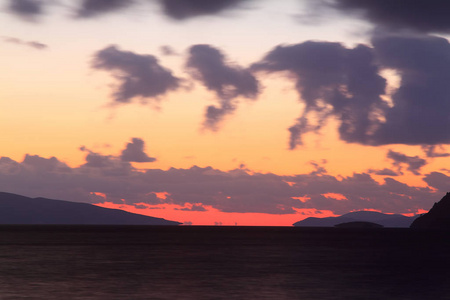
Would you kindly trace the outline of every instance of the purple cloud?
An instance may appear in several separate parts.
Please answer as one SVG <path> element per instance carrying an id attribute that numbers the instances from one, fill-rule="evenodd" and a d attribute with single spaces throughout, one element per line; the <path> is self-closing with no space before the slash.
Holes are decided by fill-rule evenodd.
<path id="1" fill-rule="evenodd" d="M 27 20 L 34 20 L 38 17 L 44 13 L 44 9 L 43 9 L 45 2 L 41 0 L 9 0 L 8 10 L 12 13 Z"/>
<path id="2" fill-rule="evenodd" d="M 424 144 L 429 145 L 450 143 L 450 135 L 447 129 L 450 128 L 450 120 L 446 112 L 450 110 L 450 90 L 447 83 L 450 79 L 450 44 L 446 39 L 432 36 L 403 36 L 392 35 L 388 36 L 376 36 L 372 41 L 378 60 L 383 67 L 393 69 L 398 72 L 401 79 L 401 85 L 392 95 L 393 106 L 384 110 L 385 121 L 373 134 L 373 144 L 391 144 L 398 143 L 414 145 Z"/>
<path id="3" fill-rule="evenodd" d="M 137 54 L 130 51 L 123 51 L 114 46 L 110 46 L 95 53 L 91 66 L 95 69 L 110 71 L 115 78 L 120 82 L 113 94 L 114 103 L 130 103 L 132 99 L 138 97 L 147 99 L 149 98 L 154 99 L 180 87 L 180 79 L 172 75 L 171 71 L 161 66 L 155 56 L 149 55 Z"/>
<path id="4" fill-rule="evenodd" d="M 225 116 L 233 113 L 236 108 L 237 104 L 235 99 L 240 96 L 241 97 L 253 99 L 259 94 L 259 85 L 257 80 L 249 71 L 238 66 L 227 63 L 225 55 L 217 49 L 209 45 L 195 45 L 190 47 L 189 52 L 189 56 L 186 66 L 194 78 L 199 81 L 209 90 L 214 91 L 219 99 L 219 106 L 212 105 L 207 107 L 204 124 L 206 128 L 217 131 L 219 123 L 223 120 Z"/>
<path id="5" fill-rule="evenodd" d="M 85 160 L 86 162 L 79 168 L 82 173 L 89 173 L 100 174 L 107 177 L 110 176 L 128 176 L 135 170 L 129 162 L 123 161 L 114 156 L 110 155 L 103 155 L 99 153 L 94 152 L 82 146 L 80 150 L 87 153 Z"/>
<path id="6" fill-rule="evenodd" d="M 430 186 L 437 189 L 438 191 L 442 193 L 446 193 L 450 191 L 450 176 L 448 176 L 442 173 L 438 172 L 432 172 L 429 174 L 427 174 L 423 180 Z"/>
<path id="7" fill-rule="evenodd" d="M 305 105 L 305 109 L 294 125 L 289 128 L 290 134 L 289 147 L 293 149 L 302 144 L 302 136 L 309 132 L 318 132 L 331 116 L 339 121 L 339 137 L 345 142 L 369 145 L 401 144 L 418 145 L 437 145 L 450 143 L 450 135 L 447 130 L 450 126 L 450 120 L 446 114 L 450 109 L 450 90 L 447 83 L 450 79 L 450 44 L 446 39 L 432 36 L 419 36 L 377 35 L 372 39 L 373 47 L 361 45 L 349 49 L 338 43 L 308 41 L 294 45 L 280 45 L 268 53 L 263 59 L 252 66 L 252 70 L 271 73 L 278 72 L 288 73 L 295 81 L 301 100 Z M 386 88 L 386 80 L 378 74 L 384 69 L 393 69 L 401 79 L 399 88 L 392 93 L 391 103 L 383 99 Z"/>
<path id="8" fill-rule="evenodd" d="M 203 212 L 208 211 L 200 204 L 193 204 L 192 206 L 188 207 L 179 208 L 175 208 L 176 210 L 187 211 L 194 211 Z"/>
<path id="9" fill-rule="evenodd" d="M 126 147 L 122 152 L 120 158 L 122 161 L 129 162 L 152 162 L 156 161 L 156 158 L 150 157 L 144 152 L 144 150 L 145 144 L 143 140 L 139 138 L 133 138 L 131 143 L 127 143 Z"/>
<path id="10" fill-rule="evenodd" d="M 163 6 L 163 10 L 165 14 L 173 19 L 178 20 L 182 20 L 190 18 L 195 17 L 206 15 L 214 15 L 230 9 L 237 8 L 241 4 L 249 0 L 216 0 L 212 1 L 206 0 L 160 0 L 161 5 Z"/>
<path id="11" fill-rule="evenodd" d="M 408 3 L 400 1 L 382 0 L 336 0 L 325 2 L 342 11 L 347 14 L 352 12 L 362 14 L 365 20 L 369 20 L 375 24 L 391 29 L 406 29 L 424 32 L 441 32 L 446 33 L 450 32 L 450 22 L 446 12 L 450 9 L 450 3 L 445 0 L 419 1 L 412 3 Z"/>
<path id="12" fill-rule="evenodd" d="M 76 14 L 79 18 L 87 18 L 96 17 L 101 15 L 118 11 L 129 7 L 134 4 L 135 4 L 135 0 L 83 0 Z"/>
<path id="13" fill-rule="evenodd" d="M 23 166 L 31 167 L 34 171 L 41 172 L 49 172 L 53 171 L 58 172 L 70 172 L 71 170 L 69 166 L 64 163 L 60 161 L 55 157 L 48 158 L 44 158 L 37 155 L 32 155 L 26 154 L 26 155 L 22 163 Z"/>
<path id="14" fill-rule="evenodd" d="M 385 169 L 376 170 L 372 169 L 368 170 L 368 173 L 371 174 L 379 175 L 384 176 L 398 176 L 403 174 L 400 172 L 396 172 L 390 169 L 384 168 Z"/>
<path id="15" fill-rule="evenodd" d="M 9 43 L 13 44 L 26 46 L 39 50 L 47 49 L 48 47 L 47 45 L 36 41 L 25 41 L 17 38 L 11 37 L 3 37 L 3 41 Z"/>
<path id="16" fill-rule="evenodd" d="M 424 179 L 433 189 L 407 185 L 391 178 L 385 178 L 383 183 L 376 182 L 368 173 L 355 174 L 345 177 L 323 174 L 299 174 L 291 176 L 282 176 L 269 173 L 265 174 L 238 169 L 227 171 L 221 171 L 210 167 L 202 168 L 194 166 L 188 169 L 180 169 L 172 168 L 167 170 L 149 169 L 144 172 L 135 169 L 127 162 L 121 161 L 119 157 L 107 156 L 84 149 L 88 154 L 84 165 L 72 168 L 54 158 L 45 158 L 29 155 L 20 163 L 8 158 L 0 158 L 0 190 L 36 197 L 40 196 L 82 202 L 96 203 L 107 201 L 119 204 L 140 205 L 144 203 L 150 207 L 158 208 L 162 204 L 170 204 L 182 210 L 193 210 L 200 211 L 209 207 L 225 212 L 284 214 L 290 214 L 306 209 L 329 210 L 337 214 L 368 208 L 393 213 L 408 213 L 415 212 L 419 209 L 428 209 L 436 199 L 440 199 L 440 193 L 450 187 L 450 177 L 438 172 L 426 174 Z M 326 195 L 330 193 L 343 195 L 338 199 Z M 164 197 L 157 196 L 158 193 L 165 193 Z M 439 193 L 435 194 L 434 189 L 438 189 Z"/>
<path id="17" fill-rule="evenodd" d="M 442 157 L 449 157 L 450 155 L 450 153 L 444 152 L 436 152 L 436 148 L 439 147 L 441 151 L 444 151 L 444 147 L 441 145 L 422 145 L 422 149 L 427 157 L 433 158 Z"/>
<path id="18" fill-rule="evenodd" d="M 417 156 L 408 156 L 399 152 L 394 152 L 396 151 L 389 150 L 388 155 L 387 153 L 387 158 L 394 160 L 392 164 L 398 168 L 398 171 L 401 175 L 401 169 L 403 164 L 406 164 L 409 171 L 416 175 L 420 175 L 420 169 L 427 164 L 426 160 L 423 159 Z"/>
<path id="19" fill-rule="evenodd" d="M 302 135 L 309 132 L 316 132 L 321 129 L 329 117 L 334 116 L 340 120 L 339 134 L 342 139 L 348 142 L 370 143 L 370 133 L 382 122 L 376 112 L 386 109 L 386 104 L 381 97 L 385 92 L 386 80 L 379 75 L 379 70 L 376 64 L 373 49 L 361 44 L 350 50 L 339 43 L 307 41 L 303 43 L 292 45 L 281 45 L 272 50 L 259 62 L 253 65 L 252 69 L 256 71 L 273 72 L 288 72 L 295 80 L 297 90 L 306 106 L 302 114 L 293 126 L 289 128 L 290 134 L 289 147 L 293 149 L 302 144 Z M 311 123 L 312 116 L 316 118 L 317 122 Z"/>

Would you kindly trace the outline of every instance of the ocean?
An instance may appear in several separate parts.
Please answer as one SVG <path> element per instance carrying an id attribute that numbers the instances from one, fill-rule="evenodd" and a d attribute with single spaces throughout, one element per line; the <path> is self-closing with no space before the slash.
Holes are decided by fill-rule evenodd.
<path id="1" fill-rule="evenodd" d="M 384 228 L 374 229 L 274 227 L 180 226 L 41 226 L 0 226 L 0 299 L 175 299 L 179 300 L 224 299 L 384 299 L 450 299 L 450 232 Z"/>

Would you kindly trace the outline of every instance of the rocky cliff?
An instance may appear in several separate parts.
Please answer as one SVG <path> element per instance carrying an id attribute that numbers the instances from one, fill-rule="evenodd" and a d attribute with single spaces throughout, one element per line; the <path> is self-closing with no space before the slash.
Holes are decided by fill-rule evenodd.
<path id="1" fill-rule="evenodd" d="M 412 223 L 410 227 L 413 228 L 439 229 L 450 229 L 450 193 L 447 193 L 441 200 L 433 205 L 429 212 L 419 217 Z"/>

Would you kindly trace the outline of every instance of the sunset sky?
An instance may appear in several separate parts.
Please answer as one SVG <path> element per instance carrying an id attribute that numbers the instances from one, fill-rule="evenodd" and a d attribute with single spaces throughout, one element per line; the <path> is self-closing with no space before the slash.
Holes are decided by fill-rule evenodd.
<path id="1" fill-rule="evenodd" d="M 359 209 L 410 215 L 425 212 L 450 190 L 450 60 L 448 1 L 417 1 L 406 7 L 406 1 L 332 0 L 325 1 L 274 0 L 0 0 L 0 129 L 0 191 L 24 195 L 90 203 L 195 225 L 289 225 L 304 218 L 338 215 Z"/>

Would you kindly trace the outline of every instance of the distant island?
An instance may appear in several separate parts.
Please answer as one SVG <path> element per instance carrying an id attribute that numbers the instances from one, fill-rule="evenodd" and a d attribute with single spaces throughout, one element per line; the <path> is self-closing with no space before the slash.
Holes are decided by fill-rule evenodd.
<path id="1" fill-rule="evenodd" d="M 180 225 L 180 222 L 165 220 L 165 219 L 136 214 L 120 210 L 100 207 L 91 204 L 48 199 L 44 198 L 31 198 L 15 194 L 0 192 L 0 224 L 14 224 L 35 225 L 39 224 L 78 225 Z"/>
<path id="2" fill-rule="evenodd" d="M 390 227 L 420 229 L 435 229 L 450 230 L 450 193 L 448 192 L 439 202 L 435 203 L 428 213 L 418 216 L 408 217 L 398 214 L 387 214 L 371 211 L 360 211 L 348 213 L 337 217 L 332 217 L 320 218 L 310 217 L 292 224 L 295 226 L 302 227 L 327 227 L 350 228 L 371 228 Z"/>
<path id="3" fill-rule="evenodd" d="M 408 228 L 411 224 L 418 216 L 411 217 L 407 217 L 399 214 L 386 214 L 378 212 L 370 211 L 355 211 L 357 212 L 352 212 L 336 217 L 330 217 L 322 218 L 310 217 L 292 224 L 297 227 L 333 227 L 339 224 L 354 222 L 368 222 L 378 224 L 384 227 Z"/>
<path id="4" fill-rule="evenodd" d="M 379 228 L 383 228 L 384 226 L 372 222 L 354 221 L 355 222 L 351 222 L 341 223 L 334 226 L 334 227 L 339 228 Z"/>

